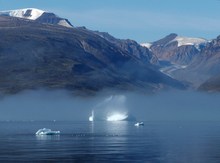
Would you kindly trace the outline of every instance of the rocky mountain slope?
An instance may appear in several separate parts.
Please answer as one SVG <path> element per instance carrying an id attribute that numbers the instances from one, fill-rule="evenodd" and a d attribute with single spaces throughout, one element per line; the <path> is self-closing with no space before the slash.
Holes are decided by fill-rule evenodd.
<path id="1" fill-rule="evenodd" d="M 171 62 L 176 64 L 183 65 L 187 65 L 199 54 L 200 50 L 204 47 L 207 42 L 207 40 L 199 38 L 194 38 L 184 37 L 178 36 L 178 35 L 173 33 L 167 36 L 166 37 L 152 43 L 151 44 L 147 43 L 142 44 L 142 46 L 148 47 L 160 60 L 163 60 Z"/>
<path id="2" fill-rule="evenodd" d="M 96 32 L 91 31 L 84 28 L 68 28 L 58 25 L 44 23 L 37 21 L 30 21 L 26 19 L 7 16 L 0 16 L 0 79 L 0 91 L 6 93 L 15 93 L 23 90 L 43 88 L 50 89 L 67 89 L 73 91 L 83 92 L 88 94 L 94 92 L 104 89 L 137 90 L 146 91 L 154 91 L 166 88 L 185 88 L 182 84 L 158 71 L 156 65 L 157 59 L 149 50 L 142 47 L 134 41 L 128 40 L 120 40 L 107 38 L 102 36 Z"/>
<path id="3" fill-rule="evenodd" d="M 96 34 L 103 38 L 112 43 L 120 49 L 125 51 L 129 53 L 134 55 L 136 57 L 142 61 L 146 63 L 150 62 L 151 63 L 154 65 L 159 65 L 159 63 L 158 59 L 149 49 L 142 46 L 135 41 L 133 40 L 128 39 L 126 40 L 121 39 L 117 39 L 105 32 L 101 32 L 95 31 Z"/>
<path id="4" fill-rule="evenodd" d="M 218 75 L 220 72 L 220 36 L 216 37 L 218 38 L 212 40 L 211 42 L 206 45 L 200 53 L 194 61 L 193 59 L 193 61 L 189 67 L 190 69 L 194 69 L 200 71 L 198 72 L 209 76 Z"/>
<path id="5" fill-rule="evenodd" d="M 136 41 L 128 39 L 118 39 L 105 32 L 93 31 L 89 30 L 84 27 L 74 28 L 68 20 L 60 17 L 53 13 L 33 8 L 13 10 L 0 12 L 0 32 L 1 36 L 0 47 L 0 68 L 3 67 L 0 71 L 1 78 L 0 82 L 1 90 L 7 92 L 16 92 L 25 89 L 33 89 L 41 87 L 52 88 L 64 88 L 72 90 L 88 91 L 95 92 L 99 90 L 108 88 L 129 90 L 127 89 L 153 91 L 165 88 L 185 88 L 184 84 L 196 89 L 205 82 L 209 83 L 214 80 L 219 76 L 220 64 L 220 36 L 210 41 L 200 38 L 183 37 L 173 33 L 155 42 L 139 44 Z"/>
<path id="6" fill-rule="evenodd" d="M 220 36 L 208 43 L 206 45 L 185 69 L 177 70 L 179 71 L 174 72 L 174 76 L 181 80 L 182 79 L 186 80 L 192 83 L 197 87 L 201 84 L 208 80 L 208 79 L 219 75 L 220 71 Z"/>
<path id="7" fill-rule="evenodd" d="M 215 76 L 211 78 L 202 84 L 200 85 L 199 90 L 213 92 L 220 92 L 220 75 L 216 75 L 218 76 Z"/>
<path id="8" fill-rule="evenodd" d="M 210 41 L 204 40 L 206 39 L 197 38 L 181 37 L 176 34 L 171 34 L 158 41 L 149 44 L 147 43 L 141 45 L 150 48 L 151 52 L 158 57 L 161 68 L 161 72 L 162 72 L 180 81 L 189 83 L 192 87 L 196 88 L 206 81 L 210 78 L 214 78 L 219 75 L 220 71 L 220 36 Z"/>

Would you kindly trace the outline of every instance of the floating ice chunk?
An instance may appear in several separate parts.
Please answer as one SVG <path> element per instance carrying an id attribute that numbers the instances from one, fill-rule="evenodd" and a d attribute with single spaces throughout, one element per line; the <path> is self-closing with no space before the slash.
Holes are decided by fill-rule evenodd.
<path id="1" fill-rule="evenodd" d="M 89 121 L 93 122 L 94 121 L 135 121 L 136 119 L 135 117 L 131 115 L 126 113 L 127 112 L 108 113 L 107 115 L 103 114 L 105 115 L 96 115 L 95 117 L 95 114 L 93 110 L 92 109 L 92 113 L 90 117 L 89 115 Z"/>
<path id="2" fill-rule="evenodd" d="M 43 128 L 44 129 L 39 129 L 36 133 L 36 135 L 55 135 L 60 134 L 60 131 L 52 131 L 51 129 Z"/>
<path id="3" fill-rule="evenodd" d="M 138 122 L 134 125 L 138 127 L 139 126 L 144 126 L 144 123 L 142 122 Z"/>
<path id="4" fill-rule="evenodd" d="M 93 122 L 94 120 L 94 111 L 92 109 L 92 115 L 88 118 L 90 119 L 88 120 Z"/>

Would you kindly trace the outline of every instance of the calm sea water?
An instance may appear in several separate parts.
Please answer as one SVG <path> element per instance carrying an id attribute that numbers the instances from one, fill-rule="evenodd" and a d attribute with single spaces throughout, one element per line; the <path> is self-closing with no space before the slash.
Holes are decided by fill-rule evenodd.
<path id="1" fill-rule="evenodd" d="M 97 122 L 93 123 L 87 122 L 61 122 L 57 121 L 55 122 L 0 122 L 0 162 L 4 162 L 8 161 L 15 162 L 22 162 L 26 161 L 31 162 L 40 161 L 63 162 L 127 162 L 172 163 L 220 163 L 220 122 L 145 122 L 145 127 L 135 127 L 133 122 Z M 35 136 L 35 132 L 39 129 L 45 127 L 54 130 L 61 130 L 61 136 Z"/>

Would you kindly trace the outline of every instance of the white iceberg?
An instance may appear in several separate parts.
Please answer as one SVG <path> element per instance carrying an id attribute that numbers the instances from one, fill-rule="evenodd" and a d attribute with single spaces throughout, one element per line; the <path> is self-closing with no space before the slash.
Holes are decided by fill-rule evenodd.
<path id="1" fill-rule="evenodd" d="M 89 118 L 89 121 L 93 122 L 94 120 L 94 111 L 92 109 L 92 114 Z"/>
<path id="2" fill-rule="evenodd" d="M 108 116 L 107 116 L 106 120 L 109 121 L 126 121 L 128 117 L 129 116 L 125 113 L 116 113 L 112 114 Z"/>
<path id="3" fill-rule="evenodd" d="M 93 109 L 92 112 L 91 116 L 89 116 L 89 121 L 93 122 L 94 121 L 135 121 L 136 119 L 135 117 L 130 114 L 128 114 L 125 112 L 115 112 L 111 113 L 97 114 L 96 116 Z"/>
<path id="4" fill-rule="evenodd" d="M 51 129 L 43 128 L 44 129 L 39 129 L 36 133 L 36 135 L 56 135 L 60 134 L 60 131 L 52 131 Z"/>
<path id="5" fill-rule="evenodd" d="M 136 127 L 140 126 L 144 126 L 144 123 L 142 122 L 138 122 L 134 124 L 136 125 L 134 126 L 138 126 Z"/>

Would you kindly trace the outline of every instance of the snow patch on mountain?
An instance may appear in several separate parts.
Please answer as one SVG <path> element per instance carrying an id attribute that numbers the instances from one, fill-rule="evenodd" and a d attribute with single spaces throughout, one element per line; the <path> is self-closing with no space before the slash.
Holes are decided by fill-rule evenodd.
<path id="1" fill-rule="evenodd" d="M 145 47 L 149 49 L 150 49 L 150 48 L 152 45 L 152 43 L 141 43 L 140 45 L 143 47 Z"/>
<path id="2" fill-rule="evenodd" d="M 0 11 L 0 15 L 10 16 L 15 17 L 28 19 L 32 20 L 36 20 L 38 18 L 44 13 L 46 12 L 44 11 L 39 9 L 33 8 L 27 8 L 23 9 L 14 10 L 4 11 Z"/>
<path id="3" fill-rule="evenodd" d="M 32 20 L 35 20 L 42 23 L 51 24 L 59 25 L 67 27 L 73 27 L 69 21 L 67 19 L 61 18 L 53 13 L 34 8 L 26 8 L 24 9 L 11 10 L 5 11 L 0 11 L 0 16 L 8 16 L 20 18 Z"/>
<path id="4" fill-rule="evenodd" d="M 202 44 L 209 42 L 205 39 L 201 38 L 195 38 L 185 37 L 177 36 L 177 37 L 168 43 L 168 44 L 176 41 L 178 42 L 178 47 L 186 45 L 192 45 L 196 47 L 197 48 L 199 48 L 199 45 Z"/>

